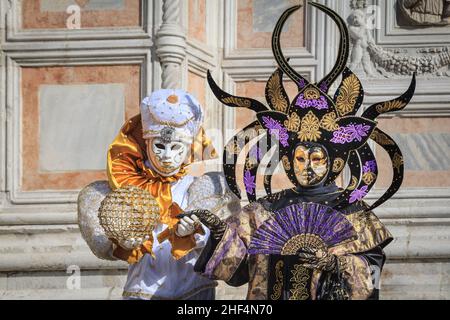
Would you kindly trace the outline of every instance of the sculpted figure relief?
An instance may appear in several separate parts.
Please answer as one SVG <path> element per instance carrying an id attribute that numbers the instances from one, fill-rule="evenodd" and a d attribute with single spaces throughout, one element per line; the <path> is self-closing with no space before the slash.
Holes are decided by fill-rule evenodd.
<path id="1" fill-rule="evenodd" d="M 399 14 L 399 24 L 403 26 L 419 26 L 442 25 L 448 25 L 450 22 L 450 0 L 399 0 L 397 9 Z"/>

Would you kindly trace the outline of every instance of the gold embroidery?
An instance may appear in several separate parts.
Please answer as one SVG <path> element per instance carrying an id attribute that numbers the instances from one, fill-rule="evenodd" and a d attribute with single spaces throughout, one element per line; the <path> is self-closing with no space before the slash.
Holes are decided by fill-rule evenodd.
<path id="1" fill-rule="evenodd" d="M 316 88 L 312 87 L 309 87 L 304 90 L 304 98 L 308 100 L 315 100 L 320 98 L 320 93 Z"/>
<path id="2" fill-rule="evenodd" d="M 351 191 L 355 189 L 358 183 L 358 179 L 354 176 L 352 176 L 352 180 L 351 184 L 347 189 Z"/>
<path id="3" fill-rule="evenodd" d="M 402 109 L 406 104 L 407 103 L 397 100 L 393 100 L 395 101 L 388 101 L 378 105 L 376 107 L 377 112 L 381 114 L 382 113 L 390 112 L 390 111 Z"/>
<path id="4" fill-rule="evenodd" d="M 342 255 L 338 255 L 340 256 L 337 256 L 338 267 L 340 272 L 344 272 L 347 268 L 348 265 L 346 257 Z"/>
<path id="5" fill-rule="evenodd" d="M 321 136 L 321 133 L 319 129 L 319 119 L 314 114 L 311 110 L 302 118 L 301 123 L 301 129 L 299 133 L 298 134 L 298 138 L 299 138 L 301 142 L 310 141 L 316 142 Z"/>
<path id="6" fill-rule="evenodd" d="M 338 255 L 343 255 L 347 253 L 363 252 L 369 250 L 391 238 L 392 236 L 386 228 L 372 212 L 369 212 L 362 210 L 345 216 L 353 225 L 357 234 L 357 239 L 353 241 L 331 248 L 329 252 Z"/>
<path id="7" fill-rule="evenodd" d="M 236 97 L 231 96 L 229 97 L 223 98 L 222 101 L 226 104 L 233 104 L 239 107 L 244 107 L 249 108 L 251 105 L 251 101 L 247 99 Z"/>
<path id="8" fill-rule="evenodd" d="M 275 271 L 276 281 L 273 287 L 273 289 L 274 293 L 271 295 L 271 299 L 274 300 L 278 300 L 281 296 L 283 284 L 283 274 L 282 269 L 285 263 L 281 260 L 276 263 L 275 267 Z"/>
<path id="9" fill-rule="evenodd" d="M 344 168 L 345 162 L 342 158 L 336 158 L 333 162 L 332 170 L 335 174 L 336 173 L 340 172 Z"/>
<path id="10" fill-rule="evenodd" d="M 396 153 L 395 153 L 392 161 L 393 165 L 393 167 L 397 169 L 397 171 L 400 171 L 400 168 L 403 164 L 404 163 L 403 158 L 400 154 Z"/>
<path id="11" fill-rule="evenodd" d="M 288 157 L 287 156 L 283 156 L 282 159 L 283 165 L 286 171 L 289 171 L 291 168 L 290 162 Z"/>
<path id="12" fill-rule="evenodd" d="M 191 117 L 179 123 L 172 121 L 161 121 L 161 120 L 157 118 L 157 116 L 152 113 L 152 109 L 148 109 L 149 111 L 150 118 L 154 123 L 159 124 L 166 126 L 178 128 L 183 127 L 192 120 L 194 119 L 194 116 Z"/>
<path id="13" fill-rule="evenodd" d="M 344 116 L 354 110 L 356 100 L 359 94 L 360 88 L 360 83 L 357 77 L 353 73 L 352 75 L 344 79 L 339 91 L 339 94 L 336 101 L 336 108 L 340 116 Z"/>
<path id="14" fill-rule="evenodd" d="M 257 133 L 259 135 L 261 131 L 265 131 L 265 130 L 261 124 L 258 124 L 254 126 L 254 129 Z"/>
<path id="15" fill-rule="evenodd" d="M 252 127 L 250 128 L 249 128 L 236 134 L 236 137 L 240 142 L 249 141 L 255 138 L 260 134 L 259 130 L 256 129 L 256 127 Z"/>
<path id="16" fill-rule="evenodd" d="M 365 184 L 369 185 L 376 179 L 377 175 L 375 173 L 371 172 L 367 172 L 365 173 L 364 173 L 362 178 Z"/>
<path id="17" fill-rule="evenodd" d="M 245 164 L 246 171 L 247 170 L 251 170 L 255 168 L 257 166 L 258 162 L 256 158 L 254 157 L 249 157 Z"/>
<path id="18" fill-rule="evenodd" d="M 299 115 L 298 117 L 297 113 L 293 112 L 292 114 L 288 116 L 288 120 L 285 120 L 284 123 L 285 126 L 289 131 L 294 132 L 298 132 L 300 129 L 300 125 L 301 121 Z"/>
<path id="19" fill-rule="evenodd" d="M 331 112 L 326 114 L 322 117 L 322 118 L 320 122 L 320 127 L 328 131 L 334 131 L 339 129 L 339 125 L 337 124 L 336 119 L 337 117 L 335 112 Z"/>
<path id="20" fill-rule="evenodd" d="M 318 236 L 314 234 L 297 234 L 289 239 L 283 246 L 281 251 L 281 255 L 296 255 L 298 251 L 302 248 L 306 247 L 326 250 L 326 246 L 322 239 Z"/>
<path id="21" fill-rule="evenodd" d="M 307 300 L 310 295 L 307 287 L 309 278 L 309 273 L 308 269 L 299 264 L 294 265 L 294 270 L 291 270 L 292 274 L 292 278 L 289 281 L 293 283 L 292 285 L 292 289 L 290 289 L 291 295 L 290 300 Z"/>
<path id="22" fill-rule="evenodd" d="M 395 143 L 384 134 L 383 133 L 378 131 L 379 130 L 374 130 L 371 135 L 370 138 L 377 142 L 378 144 L 383 145 L 394 145 Z"/>
<path id="23" fill-rule="evenodd" d="M 157 200 L 147 191 L 131 185 L 113 191 L 108 194 L 101 203 L 98 212 L 99 222 L 108 238 L 112 238 L 118 241 L 123 241 L 132 238 L 143 238 L 147 235 L 151 235 L 160 218 L 159 213 L 160 209 Z M 154 240 L 150 237 L 150 241 Z"/>
<path id="24" fill-rule="evenodd" d="M 268 95 L 271 102 L 271 103 L 277 111 L 286 112 L 288 107 L 288 102 L 282 93 L 283 88 L 281 83 L 280 74 L 277 72 L 270 78 L 267 84 L 268 91 Z"/>
<path id="25" fill-rule="evenodd" d="M 241 149 L 239 145 L 235 139 L 233 142 L 234 143 L 227 144 L 225 148 L 226 148 L 226 151 L 230 154 L 239 154 L 241 151 Z"/>

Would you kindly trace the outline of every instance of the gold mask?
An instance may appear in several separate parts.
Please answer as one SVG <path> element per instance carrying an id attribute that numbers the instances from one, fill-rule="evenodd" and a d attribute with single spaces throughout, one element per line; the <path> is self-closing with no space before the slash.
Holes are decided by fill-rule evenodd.
<path id="1" fill-rule="evenodd" d="M 296 147 L 294 154 L 293 164 L 296 177 L 299 182 L 301 186 L 305 187 L 314 186 L 322 182 L 329 170 L 329 165 L 328 156 L 326 151 L 323 147 L 319 146 L 307 146 L 301 144 Z"/>

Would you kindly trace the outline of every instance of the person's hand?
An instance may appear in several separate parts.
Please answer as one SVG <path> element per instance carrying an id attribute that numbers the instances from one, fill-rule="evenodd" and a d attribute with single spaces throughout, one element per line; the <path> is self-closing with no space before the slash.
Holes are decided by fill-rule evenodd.
<path id="1" fill-rule="evenodd" d="M 317 269 L 323 271 L 331 272 L 335 272 L 337 268 L 337 257 L 324 249 L 302 248 L 302 250 L 297 253 L 304 267 L 311 269 Z"/>
<path id="2" fill-rule="evenodd" d="M 225 232 L 227 224 L 221 220 L 214 214 L 207 210 L 194 210 L 190 211 L 184 213 L 177 216 L 177 218 L 182 219 L 185 217 L 191 217 L 191 220 L 194 216 L 196 218 L 204 225 L 210 230 L 210 237 L 219 242 Z"/>
<path id="3" fill-rule="evenodd" d="M 133 250 L 138 248 L 146 241 L 150 239 L 150 236 L 148 235 L 143 238 L 137 237 L 139 238 L 131 238 L 123 241 L 119 241 L 119 245 L 123 248 L 127 250 Z"/>
<path id="4" fill-rule="evenodd" d="M 194 233 L 196 229 L 200 226 L 201 223 L 198 217 L 194 214 L 188 216 L 187 215 L 180 218 L 180 220 L 177 225 L 176 234 L 180 237 L 185 237 L 190 235 Z"/>

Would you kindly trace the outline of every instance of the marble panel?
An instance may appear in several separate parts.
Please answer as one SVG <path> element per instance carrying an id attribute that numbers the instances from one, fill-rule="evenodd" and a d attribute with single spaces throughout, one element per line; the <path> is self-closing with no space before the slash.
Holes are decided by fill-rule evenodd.
<path id="1" fill-rule="evenodd" d="M 120 84 L 91 84 L 89 85 L 47 85 L 41 86 L 39 94 L 40 100 L 40 131 L 39 168 L 41 172 L 62 172 L 92 170 L 103 170 L 105 166 L 105 156 L 109 144 L 114 138 L 124 121 L 125 97 L 124 86 Z"/>

